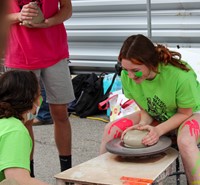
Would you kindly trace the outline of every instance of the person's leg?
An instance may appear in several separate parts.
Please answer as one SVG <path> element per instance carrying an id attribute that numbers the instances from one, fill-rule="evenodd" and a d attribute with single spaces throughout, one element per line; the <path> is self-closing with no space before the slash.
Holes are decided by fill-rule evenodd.
<path id="1" fill-rule="evenodd" d="M 100 150 L 100 154 L 102 154 L 106 152 L 106 143 L 112 140 L 112 139 L 121 137 L 122 132 L 128 128 L 129 127 L 139 123 L 140 117 L 140 111 L 139 111 L 125 117 L 128 119 L 122 118 L 121 118 L 115 121 L 108 123 L 104 128 L 104 130 L 101 143 Z"/>
<path id="2" fill-rule="evenodd" d="M 47 100 L 49 102 L 51 115 L 54 122 L 54 134 L 55 140 L 59 155 L 61 167 L 61 171 L 63 171 L 71 167 L 71 126 L 68 117 L 67 103 L 68 103 L 75 99 L 73 91 L 73 88 L 70 74 L 68 64 L 67 62 L 63 60 L 55 65 L 48 68 L 42 70 L 42 81 L 44 85 L 46 90 Z"/>
<path id="3" fill-rule="evenodd" d="M 199 149 L 197 145 L 198 139 L 199 141 L 200 127 L 200 113 L 196 114 L 193 115 L 193 116 L 182 124 L 179 129 L 178 134 L 177 142 L 178 146 L 181 156 L 186 175 L 188 180 L 189 184 L 200 184 L 200 154 Z"/>
<path id="4" fill-rule="evenodd" d="M 50 112 L 49 108 L 49 104 L 46 101 L 46 94 L 45 89 L 40 79 L 41 94 L 42 98 L 42 103 L 40 107 L 39 111 L 36 118 L 33 123 L 36 124 L 40 123 L 43 124 L 51 124 L 53 123 Z"/>
<path id="5" fill-rule="evenodd" d="M 53 120 L 54 120 L 54 133 L 56 145 L 59 153 L 60 158 L 61 170 L 62 171 L 71 168 L 71 127 L 70 122 L 68 116 L 67 108 L 66 104 L 61 105 L 51 104 L 50 103 L 50 108 Z"/>

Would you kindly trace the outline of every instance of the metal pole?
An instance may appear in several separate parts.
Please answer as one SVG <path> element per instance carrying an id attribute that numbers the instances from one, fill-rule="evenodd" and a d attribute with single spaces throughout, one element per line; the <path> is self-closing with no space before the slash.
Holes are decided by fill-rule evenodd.
<path id="1" fill-rule="evenodd" d="M 150 40 L 152 36 L 151 23 L 151 0 L 147 0 L 147 26 L 148 36 Z"/>

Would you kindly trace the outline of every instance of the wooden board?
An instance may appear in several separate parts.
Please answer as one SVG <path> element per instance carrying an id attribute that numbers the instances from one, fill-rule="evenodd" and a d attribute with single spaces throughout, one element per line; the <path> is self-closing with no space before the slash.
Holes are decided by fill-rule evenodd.
<path id="1" fill-rule="evenodd" d="M 55 175 L 55 177 L 57 180 L 57 185 L 61 185 L 65 183 L 62 182 L 72 182 L 86 184 L 93 184 L 106 185 L 110 184 L 117 185 L 121 185 L 123 184 L 120 179 L 122 176 L 134 178 L 149 179 L 153 180 L 153 181 L 157 178 L 175 161 L 178 156 L 178 151 L 172 148 L 170 148 L 164 152 L 164 153 L 146 158 L 130 158 L 132 157 L 127 158 L 114 155 L 110 153 L 106 153 L 90 160 L 76 166 L 70 169 Z"/>

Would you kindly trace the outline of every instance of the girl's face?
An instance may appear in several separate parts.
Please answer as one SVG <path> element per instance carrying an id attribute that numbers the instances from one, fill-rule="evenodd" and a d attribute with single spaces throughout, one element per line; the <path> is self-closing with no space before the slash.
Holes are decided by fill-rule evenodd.
<path id="1" fill-rule="evenodd" d="M 154 78 L 156 74 L 148 68 L 148 67 L 136 60 L 132 60 L 132 61 L 126 59 L 122 59 L 121 63 L 122 67 L 122 69 L 126 71 L 129 78 L 130 78 L 136 82 L 138 84 L 139 84 L 143 81 L 146 80 L 150 80 Z"/>
<path id="2" fill-rule="evenodd" d="M 40 93 L 40 89 L 38 86 L 38 92 L 32 106 L 32 109 L 28 110 L 25 112 L 24 112 L 22 116 L 23 116 L 24 120 L 23 119 L 24 124 L 27 124 L 27 121 L 30 120 L 31 120 L 36 117 L 37 113 L 38 113 L 39 109 L 40 106 L 42 101 Z"/>
<path id="3" fill-rule="evenodd" d="M 40 92 L 40 87 L 38 90 L 38 95 L 34 102 L 33 101 L 33 106 L 31 110 L 30 111 L 31 113 L 35 114 L 39 111 L 36 109 L 39 109 L 37 108 L 41 106 L 41 101 L 42 103 Z"/>

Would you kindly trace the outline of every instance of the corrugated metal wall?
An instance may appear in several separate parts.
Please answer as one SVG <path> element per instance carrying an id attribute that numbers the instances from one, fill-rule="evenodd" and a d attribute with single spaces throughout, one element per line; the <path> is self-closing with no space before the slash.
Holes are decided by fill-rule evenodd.
<path id="1" fill-rule="evenodd" d="M 73 73 L 89 71 L 113 71 L 114 64 L 116 63 L 119 50 L 125 38 L 131 35 L 140 33 L 147 36 L 147 0 L 72 0 L 73 10 L 73 14 L 72 18 L 65 22 L 68 35 L 70 50 L 71 68 Z M 200 0 L 151 0 L 151 18 L 152 40 L 155 42 L 163 43 L 170 47 L 175 47 L 178 45 L 181 47 L 191 47 L 200 48 Z"/>

